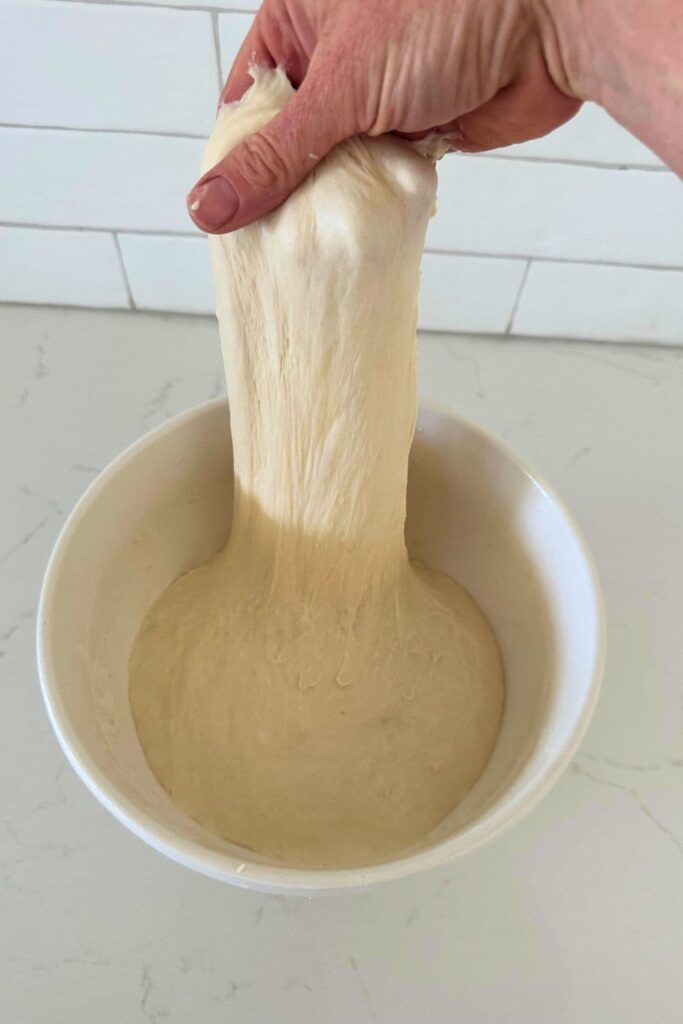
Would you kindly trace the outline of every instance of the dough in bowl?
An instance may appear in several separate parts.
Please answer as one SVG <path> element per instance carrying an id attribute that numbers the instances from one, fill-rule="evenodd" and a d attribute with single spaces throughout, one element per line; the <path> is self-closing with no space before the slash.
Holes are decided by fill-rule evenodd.
<path id="1" fill-rule="evenodd" d="M 130 700 L 142 748 L 160 783 L 187 814 L 217 835 L 286 864 L 319 867 L 365 865 L 391 858 L 419 844 L 469 790 L 489 760 L 499 730 L 504 696 L 501 658 L 492 630 L 469 594 L 446 576 L 410 563 L 404 541 L 408 456 L 416 417 L 416 314 L 420 263 L 427 222 L 434 209 L 436 180 L 433 163 L 400 139 L 355 138 L 337 147 L 280 209 L 234 234 L 210 238 L 231 416 L 236 483 L 230 543 L 212 561 L 180 577 L 159 598 L 144 619 L 130 657 Z M 240 140 L 272 118 L 293 93 L 282 71 L 261 69 L 243 100 L 221 111 L 206 152 L 205 167 L 211 167 Z"/>

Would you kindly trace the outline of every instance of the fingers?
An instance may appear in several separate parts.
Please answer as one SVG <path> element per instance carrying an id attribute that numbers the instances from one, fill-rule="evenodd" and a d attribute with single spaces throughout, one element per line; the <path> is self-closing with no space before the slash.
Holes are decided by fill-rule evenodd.
<path id="1" fill-rule="evenodd" d="M 189 213 L 199 228 L 210 233 L 223 233 L 241 228 L 279 206 L 334 146 L 355 132 L 353 120 L 339 99 L 344 90 L 335 88 L 323 68 L 319 73 L 312 65 L 300 88 L 281 112 L 261 130 L 247 137 L 225 158 L 201 178 L 188 197 Z"/>
<path id="2" fill-rule="evenodd" d="M 460 117 L 450 125 L 441 126 L 438 131 L 454 139 L 453 148 L 465 152 L 479 152 L 523 142 L 542 136 L 569 120 L 580 109 L 581 101 L 566 95 L 558 90 L 549 76 L 543 60 L 539 60 L 515 82 L 499 91 L 492 99 L 475 110 Z"/>
<path id="3" fill-rule="evenodd" d="M 304 26 L 296 26 L 289 18 L 286 10 L 277 4 L 263 5 L 255 19 L 235 59 L 222 92 L 220 102 L 227 103 L 237 101 L 251 84 L 250 69 L 253 65 L 279 67 L 284 69 L 291 83 L 296 87 L 303 81 L 309 65 L 309 56 L 316 43 L 310 33 L 300 34 L 299 29 Z"/>

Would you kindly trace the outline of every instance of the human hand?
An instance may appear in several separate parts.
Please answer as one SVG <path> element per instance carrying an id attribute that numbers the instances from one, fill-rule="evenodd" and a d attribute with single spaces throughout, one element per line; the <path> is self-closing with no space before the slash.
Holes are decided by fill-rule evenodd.
<path id="1" fill-rule="evenodd" d="M 240 228 L 280 205 L 324 156 L 338 143 L 356 134 L 378 135 L 394 131 L 415 139 L 433 130 L 445 135 L 451 149 L 478 152 L 539 137 L 565 122 L 579 109 L 580 100 L 571 95 L 549 5 L 528 0 L 265 0 L 239 53 L 221 97 L 223 103 L 238 100 L 250 84 L 249 68 L 254 64 L 281 65 L 298 91 L 289 103 L 266 127 L 241 142 L 226 158 L 202 176 L 188 198 L 191 216 L 200 229 L 219 234 Z"/>

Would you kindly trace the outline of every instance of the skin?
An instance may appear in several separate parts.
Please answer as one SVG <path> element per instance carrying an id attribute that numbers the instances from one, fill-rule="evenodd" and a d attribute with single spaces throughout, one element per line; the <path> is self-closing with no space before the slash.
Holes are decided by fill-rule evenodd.
<path id="1" fill-rule="evenodd" d="M 444 134 L 452 151 L 480 152 L 543 136 L 572 117 L 585 99 L 599 103 L 679 173 L 683 173 L 683 0 L 265 0 L 239 53 L 222 94 L 222 103 L 238 100 L 250 84 L 249 68 L 255 63 L 283 66 L 298 91 L 285 109 L 265 128 L 244 140 L 226 158 L 201 177 L 187 198 L 190 215 L 201 230 L 220 234 L 240 228 L 280 205 L 324 156 L 338 143 L 358 133 L 377 135 L 393 131 L 414 139 L 434 131 Z"/>

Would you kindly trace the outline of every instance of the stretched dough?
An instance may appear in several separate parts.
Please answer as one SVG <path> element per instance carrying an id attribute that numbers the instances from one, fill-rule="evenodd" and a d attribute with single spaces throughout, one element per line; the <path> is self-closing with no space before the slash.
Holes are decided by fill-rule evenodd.
<path id="1" fill-rule="evenodd" d="M 130 699 L 139 736 L 152 771 L 181 808 L 214 833 L 289 864 L 325 866 L 368 864 L 389 858 L 419 842 L 468 791 L 489 760 L 499 729 L 503 699 L 502 668 L 496 641 L 483 616 L 465 590 L 444 576 L 409 564 L 403 537 L 408 456 L 416 414 L 416 314 L 419 268 L 427 222 L 434 208 L 436 178 L 432 163 L 398 140 L 356 138 L 337 148 L 279 210 L 235 234 L 210 239 L 230 406 L 236 482 L 232 532 L 227 548 L 212 561 L 176 580 L 146 615 L 130 659 Z M 210 166 L 283 107 L 292 91 L 282 72 L 262 70 L 241 103 L 222 109 L 207 149 L 204 166 Z"/>

